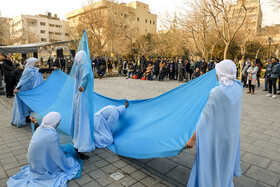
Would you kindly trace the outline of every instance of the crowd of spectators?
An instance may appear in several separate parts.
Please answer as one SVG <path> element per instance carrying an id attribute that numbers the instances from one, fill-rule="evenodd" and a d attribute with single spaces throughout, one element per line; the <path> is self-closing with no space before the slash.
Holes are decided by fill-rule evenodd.
<path id="1" fill-rule="evenodd" d="M 111 73 L 115 69 L 119 76 L 123 76 L 129 79 L 129 78 L 146 80 L 154 80 L 163 81 L 167 79 L 172 80 L 176 80 L 180 82 L 187 82 L 200 76 L 211 70 L 215 69 L 215 65 L 220 62 L 219 58 L 212 59 L 208 62 L 204 59 L 196 61 L 189 59 L 176 58 L 170 59 L 166 57 L 148 58 L 143 56 L 135 59 L 127 60 L 120 58 L 114 61 L 109 58 L 99 57 L 92 59 L 93 71 L 97 73 L 100 79 L 108 72 Z M 279 61 L 277 58 L 273 57 L 263 64 L 260 59 L 248 59 L 241 65 L 237 59 L 234 60 L 237 70 L 236 78 L 240 76 L 243 87 L 248 88 L 248 94 L 255 94 L 255 87 L 260 87 L 260 80 L 262 69 L 265 68 L 264 80 L 265 78 L 265 89 L 262 91 L 268 91 L 267 97 L 272 97 L 273 99 L 280 95 L 277 91 L 280 90 L 280 80 L 278 82 L 278 89 L 277 88 L 277 79 L 280 79 L 280 67 Z M 6 96 L 10 98 L 13 97 L 13 90 L 20 78 L 24 68 L 24 60 L 21 62 L 16 62 L 6 54 L 0 54 L 0 70 L 5 82 L 6 90 Z M 56 69 L 60 69 L 68 74 L 70 74 L 73 65 L 73 61 L 69 58 L 58 58 L 54 59 L 50 57 L 45 63 L 41 60 L 43 65 L 44 63 L 48 66 L 40 69 L 40 73 L 50 73 Z"/>
<path id="2" fill-rule="evenodd" d="M 200 61 L 195 62 L 194 60 L 186 59 L 185 60 L 177 57 L 173 59 L 156 57 L 158 58 L 146 58 L 143 56 L 136 59 L 132 59 L 128 61 L 120 58 L 114 62 L 114 66 L 119 76 L 123 76 L 129 78 L 148 80 L 155 80 L 164 81 L 164 79 L 177 80 L 181 82 L 186 82 L 193 79 L 198 77 L 203 74 L 215 68 L 215 64 L 219 63 L 219 59 L 213 59 L 208 63 L 203 59 Z M 105 58 L 99 57 L 92 60 L 94 71 L 98 73 L 99 77 L 102 78 L 106 72 L 106 71 L 111 72 L 113 68 L 113 61 L 109 58 L 106 63 Z"/>

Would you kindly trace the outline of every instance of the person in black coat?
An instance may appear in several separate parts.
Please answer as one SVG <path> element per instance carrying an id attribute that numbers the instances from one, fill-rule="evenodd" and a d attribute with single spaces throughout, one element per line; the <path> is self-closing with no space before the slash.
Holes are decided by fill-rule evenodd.
<path id="1" fill-rule="evenodd" d="M 100 79 L 105 75 L 106 71 L 106 62 L 104 58 L 100 58 L 99 65 L 98 63 L 99 67 L 98 65 L 98 71 L 97 72 Z"/>
<path id="2" fill-rule="evenodd" d="M 14 66 L 16 67 L 14 72 L 15 72 L 16 85 L 18 83 L 21 77 L 23 71 L 20 69 L 20 64 L 18 63 Z"/>
<path id="3" fill-rule="evenodd" d="M 61 66 L 61 70 L 65 72 L 66 63 L 64 58 L 63 57 L 60 61 Z"/>
<path id="4" fill-rule="evenodd" d="M 159 65 L 160 63 L 159 56 L 155 62 L 154 67 L 154 74 L 156 77 L 157 78 L 159 74 L 160 69 Z"/>
<path id="5" fill-rule="evenodd" d="M 47 63 L 50 69 L 51 67 L 52 69 L 53 61 L 51 58 L 51 57 L 49 57 Z M 22 64 L 23 64 L 23 63 L 22 62 Z"/>
<path id="6" fill-rule="evenodd" d="M 60 69 L 61 65 L 60 67 L 60 58 L 58 57 L 53 64 L 54 69 Z"/>
<path id="7" fill-rule="evenodd" d="M 16 83 L 15 74 L 15 67 L 14 67 L 12 62 L 9 56 L 3 54 L 3 61 L 2 68 L 4 76 L 4 78 L 6 85 L 6 94 L 7 98 L 12 98 L 14 96 L 13 93 L 14 88 Z"/>
<path id="8" fill-rule="evenodd" d="M 186 73 L 185 78 L 187 82 L 190 80 L 191 80 L 193 72 L 193 71 L 190 67 L 190 61 L 187 59 L 185 62 L 185 69 Z"/>
<path id="9" fill-rule="evenodd" d="M 205 61 L 205 59 L 203 59 L 202 62 L 201 62 L 199 67 L 201 74 L 205 74 L 207 70 L 208 65 Z"/>

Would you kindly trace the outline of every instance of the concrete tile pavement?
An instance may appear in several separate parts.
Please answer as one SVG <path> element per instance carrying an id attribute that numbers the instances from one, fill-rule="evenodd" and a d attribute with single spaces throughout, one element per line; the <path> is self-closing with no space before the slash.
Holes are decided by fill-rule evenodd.
<path id="1" fill-rule="evenodd" d="M 253 187 L 270 186 L 280 187 L 280 110 L 280 98 L 273 100 L 264 96 L 265 94 L 261 88 L 256 88 L 256 95 L 246 95 L 247 89 L 244 89 L 242 112 L 241 133 L 241 157 L 242 177 L 234 178 L 234 182 L 235 186 Z M 98 149 L 91 153 L 89 161 L 85 161 L 81 179 L 76 179 L 69 182 L 69 186 L 140 186 L 186 186 L 196 152 L 195 149 L 186 150 L 176 157 L 144 160 L 129 159 L 118 156 L 106 149 Z M 10 121 L 13 101 L 1 96 L 0 99 L 0 186 L 5 186 L 9 176 L 19 172 L 21 166 L 27 164 L 26 155 L 31 137 L 31 130 L 29 126 L 20 128 L 16 128 L 10 125 Z M 166 92 L 180 85 L 177 81 L 167 81 L 163 82 L 134 80 L 118 77 L 116 78 L 107 78 L 100 80 L 95 80 L 95 90 L 103 95 L 119 99 L 144 99 L 154 97 Z M 110 174 L 117 172 L 124 174 L 124 178 L 117 182 L 110 178 Z"/>

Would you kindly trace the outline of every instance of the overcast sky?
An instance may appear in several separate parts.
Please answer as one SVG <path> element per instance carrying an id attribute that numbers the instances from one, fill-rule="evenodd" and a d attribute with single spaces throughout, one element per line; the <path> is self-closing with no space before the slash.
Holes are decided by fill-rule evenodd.
<path id="1" fill-rule="evenodd" d="M 21 14 L 27 14 L 32 15 L 39 14 L 43 14 L 47 11 L 58 14 L 59 18 L 65 19 L 65 14 L 72 11 L 80 8 L 84 4 L 88 2 L 87 0 L 77 0 L 73 1 L 65 0 L 7 0 L 2 2 L 0 9 L 3 17 L 14 17 Z M 141 2 L 149 4 L 150 8 L 152 12 L 158 14 L 162 14 L 167 11 L 172 13 L 176 11 L 176 7 L 182 6 L 184 0 L 139 0 Z M 261 0 L 262 4 L 262 8 L 264 16 L 263 17 L 263 26 L 275 24 L 280 24 L 280 11 L 276 12 L 272 10 L 274 8 L 268 4 L 269 0 Z M 134 0 L 123 0 L 124 3 L 131 2 Z"/>

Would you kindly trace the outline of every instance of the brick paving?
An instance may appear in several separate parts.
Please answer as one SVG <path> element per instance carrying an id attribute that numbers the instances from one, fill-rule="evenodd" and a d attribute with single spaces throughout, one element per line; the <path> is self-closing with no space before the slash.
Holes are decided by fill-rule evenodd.
<path id="1" fill-rule="evenodd" d="M 245 94 L 248 91 L 244 89 L 241 123 L 241 158 L 242 176 L 238 178 L 234 178 L 234 184 L 238 187 L 265 187 L 269 186 L 280 187 L 280 97 L 275 100 L 265 97 L 262 88 L 257 88 L 255 96 Z M 107 187 L 119 187 L 130 186 L 134 187 L 167 186 L 186 186 L 196 152 L 195 148 L 190 150 L 185 150 L 179 155 L 175 157 L 154 159 L 141 160 L 129 159 L 116 155 L 107 149 L 98 149 L 90 153 L 90 159 L 84 162 L 84 165 L 81 179 L 72 180 L 67 184 L 71 187 L 79 186 L 92 187 L 106 186 Z M 9 176 L 13 175 L 19 172 L 21 167 L 27 164 L 26 156 L 31 136 L 31 131 L 30 126 L 19 128 L 14 127 L 10 125 L 13 100 L 0 96 L 0 186 L 5 186 Z M 119 99 L 142 99 L 154 97 L 166 92 L 180 85 L 177 81 L 167 81 L 163 82 L 134 80 L 118 77 L 116 78 L 108 78 L 100 80 L 95 80 L 95 90 L 103 95 Z M 121 172 L 125 177 L 118 181 L 113 180 L 110 176 L 114 172 Z"/>

